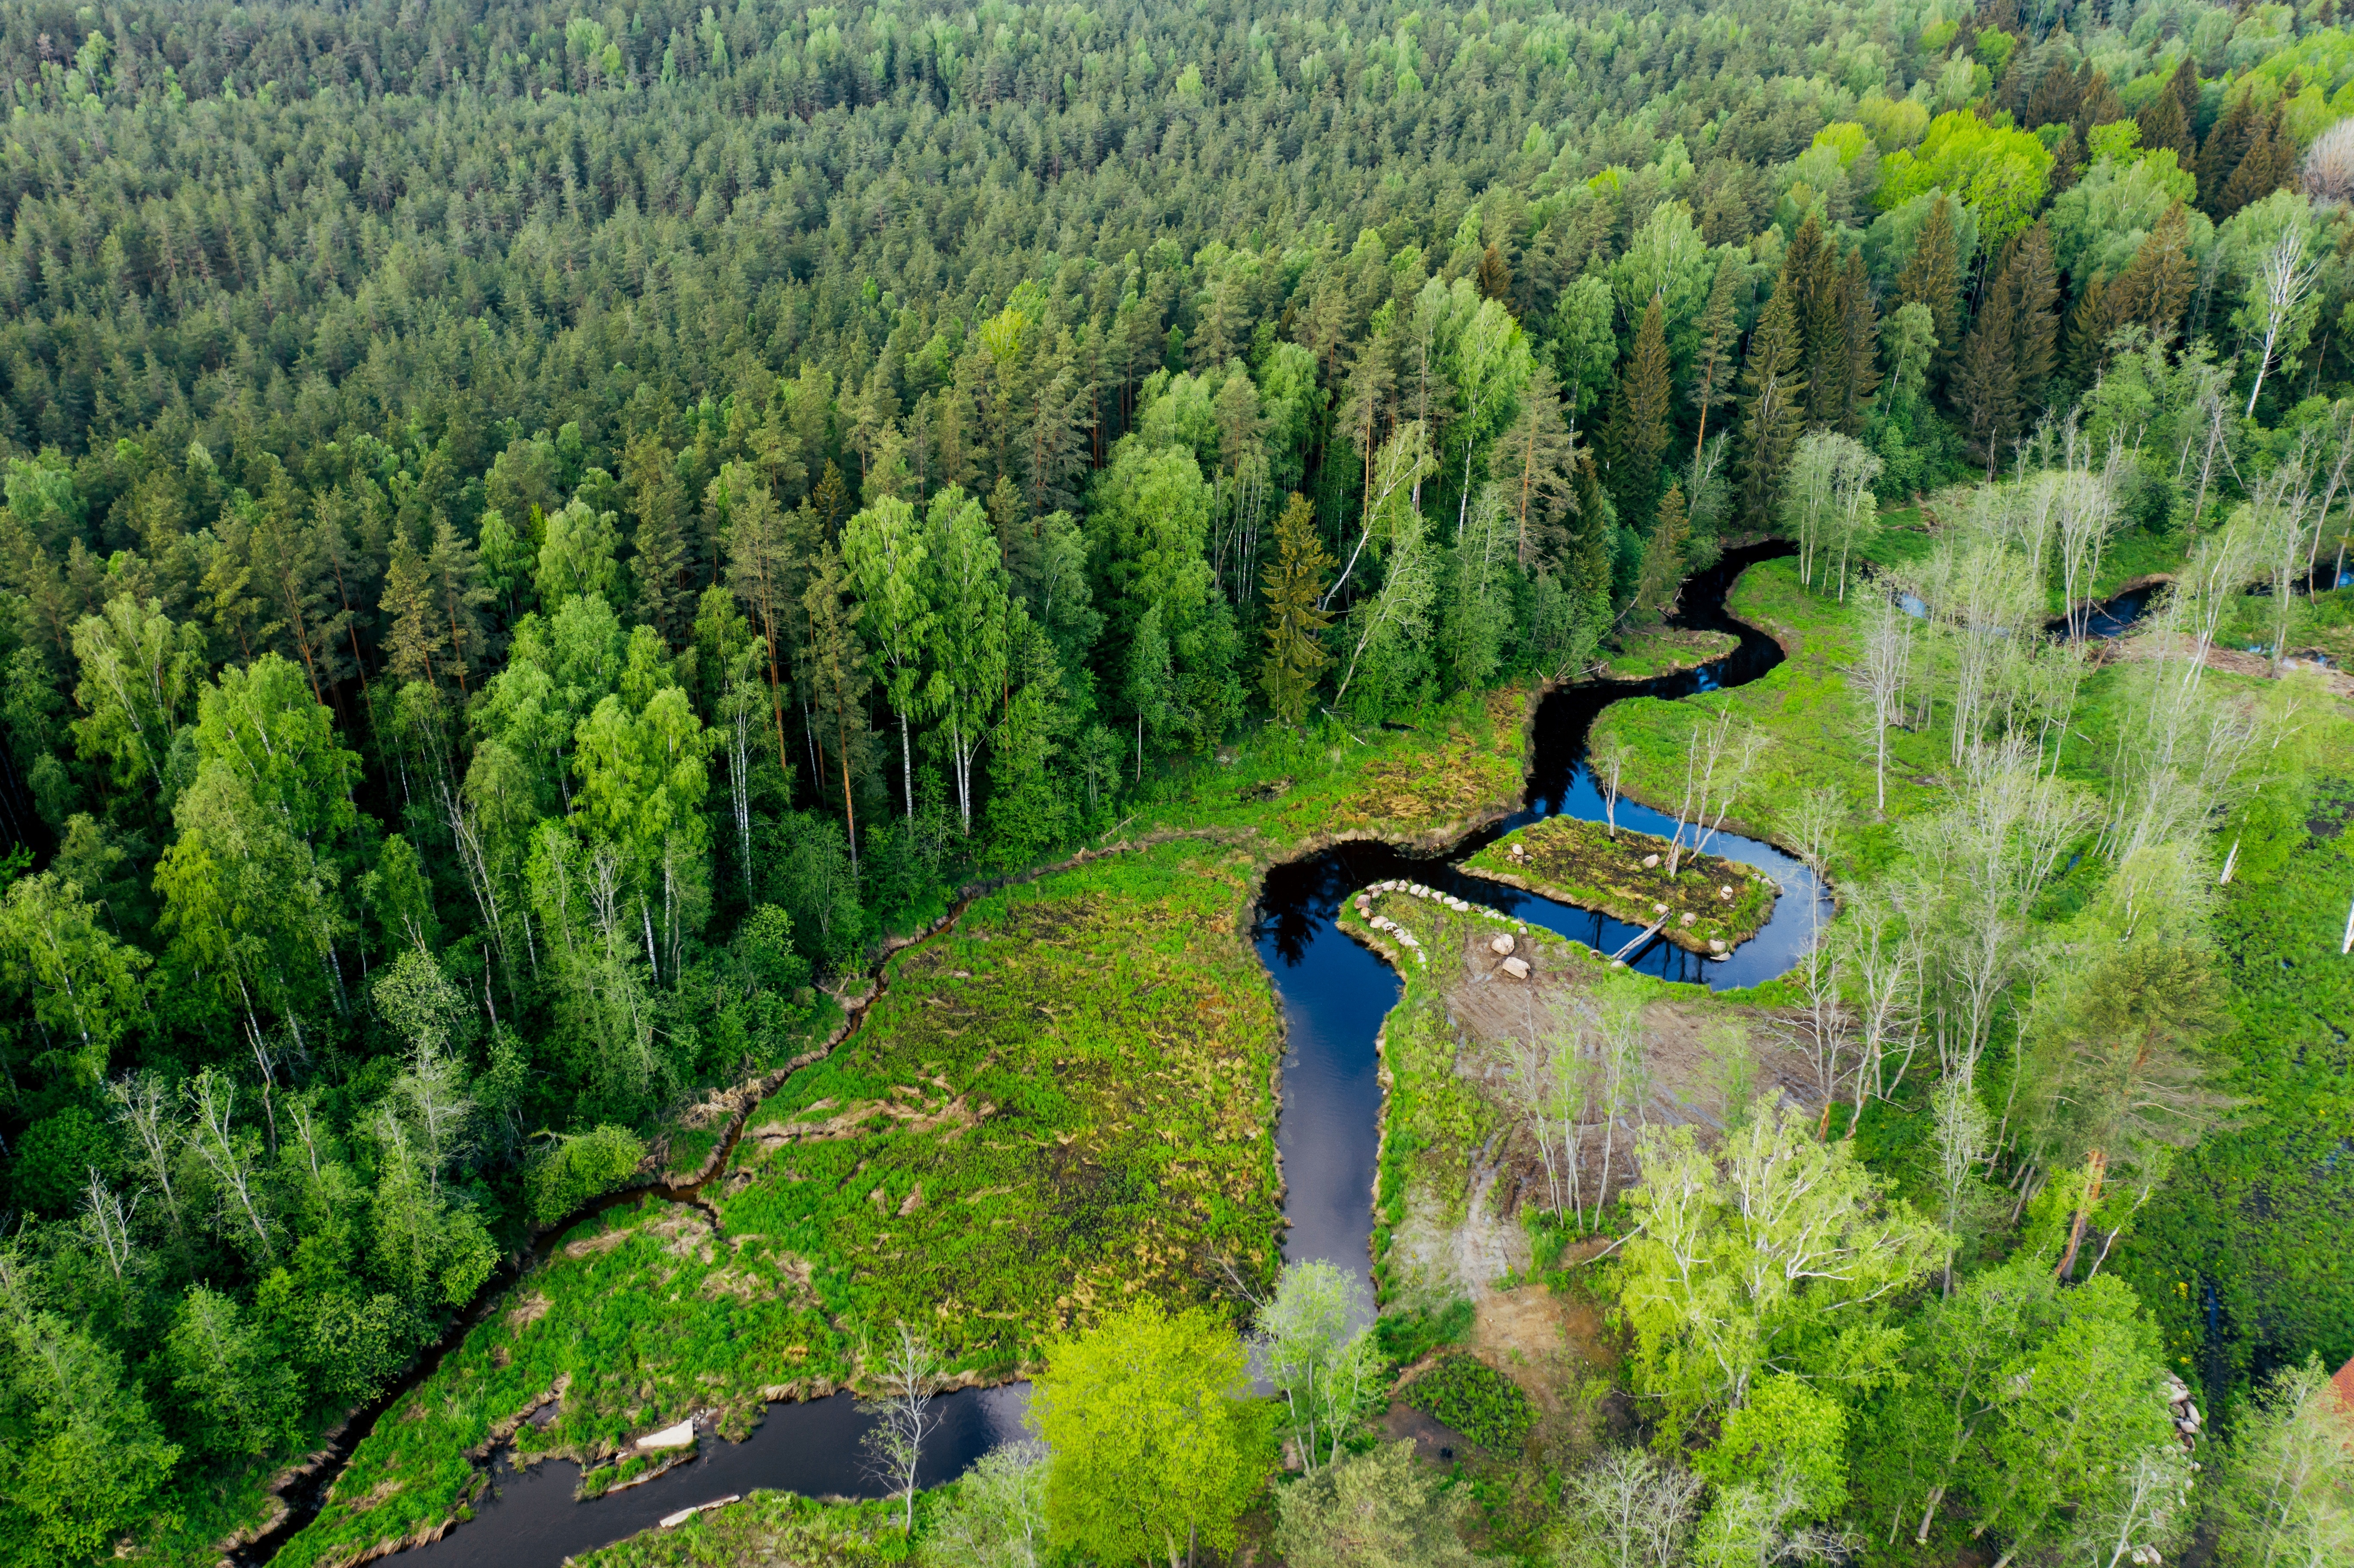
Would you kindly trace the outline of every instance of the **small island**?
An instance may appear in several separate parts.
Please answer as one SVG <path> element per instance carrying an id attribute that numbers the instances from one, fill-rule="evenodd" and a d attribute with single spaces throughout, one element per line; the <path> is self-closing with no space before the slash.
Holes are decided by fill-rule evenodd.
<path id="1" fill-rule="evenodd" d="M 1671 846 L 1667 839 L 1622 828 L 1614 836 L 1604 824 L 1553 816 L 1511 834 L 1477 853 L 1465 865 L 1465 870 L 1644 927 L 1664 920 L 1660 934 L 1679 947 L 1698 953 L 1721 957 L 1760 931 L 1770 918 L 1780 886 L 1760 869 L 1717 856 L 1683 852 L 1673 877 L 1668 873 Z"/>
<path id="2" fill-rule="evenodd" d="M 1596 670 L 1594 679 L 1608 683 L 1638 683 L 1689 671 L 1728 655 L 1739 646 L 1739 639 L 1723 630 L 1660 627 L 1624 637 L 1619 645 Z"/>

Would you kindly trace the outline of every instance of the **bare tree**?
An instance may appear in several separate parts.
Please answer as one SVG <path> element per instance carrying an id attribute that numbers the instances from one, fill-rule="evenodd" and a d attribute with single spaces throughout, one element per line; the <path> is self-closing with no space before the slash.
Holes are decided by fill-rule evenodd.
<path id="1" fill-rule="evenodd" d="M 1861 683 L 1872 718 L 1877 811 L 1884 817 L 1889 730 L 1902 723 L 1906 707 L 1914 646 L 1913 618 L 1903 612 L 1891 595 L 1879 595 L 1864 613 L 1862 659 L 1850 673 Z"/>
<path id="2" fill-rule="evenodd" d="M 129 1225 L 138 1205 L 135 1194 L 127 1206 L 122 1197 L 110 1190 L 95 1167 L 89 1168 L 82 1220 L 86 1230 L 119 1283 L 131 1260 L 133 1249 Z"/>
<path id="3" fill-rule="evenodd" d="M 1589 1468 L 1570 1478 L 1566 1486 L 1582 1528 L 1574 1532 L 1583 1549 L 1580 1557 L 1594 1568 L 1678 1568 L 1685 1560 L 1685 1550 L 1704 1487 L 1701 1478 L 1647 1450 L 1630 1448 L 1609 1451 Z"/>
<path id="4" fill-rule="evenodd" d="M 140 1159 L 163 1197 L 175 1233 L 180 1229 L 181 1216 L 172 1180 L 172 1153 L 179 1139 L 171 1096 L 160 1078 L 150 1072 L 110 1081 L 106 1086 L 108 1096 L 114 1102 L 116 1118 L 132 1129 Z"/>
<path id="5" fill-rule="evenodd" d="M 1688 827 L 1692 834 L 1691 853 L 1700 854 L 1725 821 L 1764 746 L 1764 736 L 1745 726 L 1736 735 L 1731 708 L 1717 710 L 1712 722 L 1705 716 L 1696 721 L 1688 740 L 1686 780 L 1671 839 L 1667 873 L 1671 879 L 1678 872 Z"/>
<path id="6" fill-rule="evenodd" d="M 1632 748 L 1623 741 L 1612 740 L 1589 755 L 1588 768 L 1605 804 L 1606 830 L 1612 838 L 1616 837 L 1615 809 L 1622 791 L 1623 772 L 1633 755 Z"/>
<path id="7" fill-rule="evenodd" d="M 1868 1097 L 1887 1097 L 1900 1086 L 1918 1042 L 1920 946 L 1885 890 L 1860 888 L 1850 896 L 1845 935 L 1850 961 L 1862 991 L 1857 1021 L 1860 1035 L 1860 1058 L 1854 1073 L 1854 1113 L 1847 1134 L 1851 1138 L 1859 1128 Z M 1893 1082 L 1887 1081 L 1885 1065 L 1901 1040 L 1905 1053 Z"/>
<path id="8" fill-rule="evenodd" d="M 186 1141 L 212 1174 L 226 1197 L 231 1198 L 265 1258 L 272 1255 L 269 1229 L 258 1203 L 252 1150 L 248 1139 L 239 1137 L 233 1129 L 235 1085 L 208 1067 L 198 1074 L 186 1091 L 196 1118 Z"/>
<path id="9" fill-rule="evenodd" d="M 860 1403 L 859 1409 L 875 1422 L 862 1440 L 872 1467 L 903 1502 L 903 1530 L 912 1533 L 912 1510 L 924 1445 L 938 1428 L 941 1418 L 931 1407 L 941 1367 L 938 1354 L 923 1336 L 901 1321 L 871 1373 L 877 1393 Z"/>
<path id="10" fill-rule="evenodd" d="M 1956 1075 L 1941 1081 L 1932 1097 L 1938 1178 L 1945 1202 L 1943 1295 L 1950 1298 L 1953 1292 L 1953 1270 L 1967 1191 L 1987 1151 L 1990 1121 L 1970 1076 Z"/>
<path id="11" fill-rule="evenodd" d="M 2253 418 L 2264 379 L 2279 357 L 2282 342 L 2314 286 L 2318 262 L 2307 255 L 2307 240 L 2302 222 L 2291 221 L 2274 244 L 2264 254 L 2257 269 L 2261 289 L 2261 328 L 2257 334 L 2259 353 L 2253 382 L 2243 418 Z"/>
<path id="12" fill-rule="evenodd" d="M 1587 1023 L 1597 1048 L 1596 1103 L 1603 1124 L 1603 1146 L 1597 1170 L 1596 1193 L 1589 1226 L 1598 1224 L 1606 1205 L 1617 1150 L 1619 1127 L 1630 1118 L 1639 1125 L 1642 1107 L 1649 1091 L 1647 1066 L 1649 1032 L 1643 1022 L 1644 1002 L 1640 994 L 1627 987 L 1600 987 L 1586 998 Z"/>

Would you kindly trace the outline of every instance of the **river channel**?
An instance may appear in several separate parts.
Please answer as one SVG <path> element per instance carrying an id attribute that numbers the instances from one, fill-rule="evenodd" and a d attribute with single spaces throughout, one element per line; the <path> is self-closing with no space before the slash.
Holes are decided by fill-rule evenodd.
<path id="1" fill-rule="evenodd" d="M 1377 1035 L 1401 989 L 1387 964 L 1338 929 L 1335 916 L 1347 895 L 1373 880 L 1406 876 L 1611 953 L 1626 946 L 1641 928 L 1463 872 L 1459 863 L 1502 834 L 1551 814 L 1602 821 L 1604 803 L 1585 763 L 1593 720 L 1611 703 L 1637 696 L 1678 698 L 1756 681 L 1783 658 L 1772 638 L 1728 615 L 1724 599 L 1746 566 L 1792 553 L 1787 543 L 1738 549 L 1687 581 L 1675 625 L 1735 635 L 1734 651 L 1701 667 L 1645 683 L 1564 686 L 1543 698 L 1533 727 L 1533 752 L 1523 806 L 1436 858 L 1415 858 L 1382 843 L 1350 843 L 1274 869 L 1266 879 L 1253 937 L 1277 990 L 1288 1033 L 1278 1139 L 1286 1184 L 1287 1259 L 1325 1259 L 1368 1279 L 1381 1106 Z M 867 1424 L 847 1393 L 822 1401 L 774 1404 L 748 1439 L 735 1445 L 706 1435 L 695 1457 L 650 1482 L 585 1503 L 573 1500 L 579 1467 L 562 1460 L 515 1469 L 499 1455 L 488 1493 L 473 1504 L 474 1519 L 397 1559 L 440 1568 L 544 1568 L 646 1529 L 674 1511 L 759 1488 L 847 1497 L 878 1497 L 884 1489 L 861 1464 L 860 1441 Z M 1669 980 L 1727 989 L 1757 984 L 1789 969 L 1832 904 L 1804 864 L 1761 841 L 1719 833 L 1709 851 L 1764 869 L 1783 889 L 1767 927 L 1723 959 L 1703 959 L 1658 938 L 1627 957 L 1628 967 Z M 923 1485 L 950 1480 L 994 1446 L 1021 1437 L 1028 1384 L 951 1393 L 935 1403 L 944 1423 L 925 1454 Z M 1670 817 L 1621 799 L 1617 820 L 1634 829 L 1667 834 Z M 2143 594 L 2103 607 L 2095 635 L 2113 635 L 2141 611 Z"/>

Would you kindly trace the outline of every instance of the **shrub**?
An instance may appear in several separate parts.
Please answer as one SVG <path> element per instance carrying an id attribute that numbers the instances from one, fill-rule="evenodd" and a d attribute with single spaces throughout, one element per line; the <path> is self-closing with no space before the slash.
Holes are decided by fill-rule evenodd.
<path id="1" fill-rule="evenodd" d="M 1517 1452 L 1534 1422 L 1534 1410 L 1520 1389 L 1502 1374 L 1469 1354 L 1452 1354 L 1408 1385 L 1402 1395 L 1406 1404 L 1426 1413 L 1483 1446 L 1500 1453 Z"/>
<path id="2" fill-rule="evenodd" d="M 628 1129 L 608 1124 L 583 1134 L 566 1137 L 531 1167 L 525 1179 L 534 1223 L 543 1226 L 554 1224 L 588 1201 L 615 1188 L 635 1171 L 645 1153 L 643 1143 Z"/>

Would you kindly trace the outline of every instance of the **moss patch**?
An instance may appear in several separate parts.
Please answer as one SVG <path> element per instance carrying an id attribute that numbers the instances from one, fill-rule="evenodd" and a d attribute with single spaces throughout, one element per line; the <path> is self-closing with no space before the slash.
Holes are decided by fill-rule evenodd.
<path id="1" fill-rule="evenodd" d="M 1627 637 L 1603 665 L 1597 678 L 1612 683 L 1638 683 L 1695 668 L 1731 653 L 1739 644 L 1736 635 L 1715 630 L 1664 627 Z"/>
<path id="2" fill-rule="evenodd" d="M 1769 919 L 1780 887 L 1755 868 L 1712 855 L 1684 853 L 1673 876 L 1669 874 L 1672 847 L 1666 839 L 1621 828 L 1614 838 L 1604 825 L 1555 816 L 1530 825 L 1479 851 L 1465 869 L 1643 927 L 1664 918 L 1663 936 L 1672 944 L 1696 953 L 1726 953 L 1758 932 Z"/>

